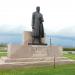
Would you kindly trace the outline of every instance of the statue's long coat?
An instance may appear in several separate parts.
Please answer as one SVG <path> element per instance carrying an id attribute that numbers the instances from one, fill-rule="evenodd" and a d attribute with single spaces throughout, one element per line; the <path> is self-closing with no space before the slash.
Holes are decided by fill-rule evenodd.
<path id="1" fill-rule="evenodd" d="M 32 32 L 34 38 L 35 37 L 40 38 L 44 37 L 44 33 L 43 22 L 42 24 L 43 20 L 44 22 L 42 14 L 37 12 L 34 12 L 32 16 L 32 22 L 33 34 Z"/>

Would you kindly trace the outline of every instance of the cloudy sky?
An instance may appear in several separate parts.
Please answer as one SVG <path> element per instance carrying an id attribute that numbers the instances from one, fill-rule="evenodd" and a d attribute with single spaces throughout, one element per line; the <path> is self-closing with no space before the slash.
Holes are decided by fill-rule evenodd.
<path id="1" fill-rule="evenodd" d="M 43 14 L 44 18 L 44 27 L 46 32 L 51 33 L 55 33 L 60 31 L 64 29 L 65 28 L 75 27 L 75 0 L 0 0 L 0 31 L 16 31 L 27 30 L 31 30 L 31 22 L 32 12 L 34 12 L 36 7 L 36 6 L 40 6 L 41 8 L 41 13 Z"/>

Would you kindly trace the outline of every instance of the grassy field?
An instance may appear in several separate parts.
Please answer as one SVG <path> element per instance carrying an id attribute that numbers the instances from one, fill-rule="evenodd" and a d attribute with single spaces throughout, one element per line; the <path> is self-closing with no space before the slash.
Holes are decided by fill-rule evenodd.
<path id="1" fill-rule="evenodd" d="M 0 57 L 3 56 L 7 56 L 7 52 L 0 52 Z"/>
<path id="2" fill-rule="evenodd" d="M 68 59 L 72 59 L 75 60 L 75 54 L 64 54 L 64 56 L 70 58 Z"/>
<path id="3" fill-rule="evenodd" d="M 2 56 L 6 56 L 7 54 L 7 50 L 4 50 L 0 49 L 0 58 Z"/>
<path id="4" fill-rule="evenodd" d="M 53 66 L 48 66 L 38 67 L 24 68 L 10 69 L 0 69 L 0 75 L 75 75 L 75 64 L 70 64 L 72 65 L 66 65 L 56 66 L 56 67 L 54 70 Z"/>
<path id="5" fill-rule="evenodd" d="M 0 52 L 8 52 L 5 50 L 0 50 Z"/>
<path id="6" fill-rule="evenodd" d="M 0 44 L 0 57 L 3 56 L 7 56 L 7 52 L 6 48 L 7 48 L 5 44 Z"/>

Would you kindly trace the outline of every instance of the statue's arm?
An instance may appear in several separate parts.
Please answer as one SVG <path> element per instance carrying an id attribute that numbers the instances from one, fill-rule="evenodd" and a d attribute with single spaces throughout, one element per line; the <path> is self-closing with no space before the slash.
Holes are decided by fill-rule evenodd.
<path id="1" fill-rule="evenodd" d="M 42 14 L 41 17 L 42 22 L 44 22 L 44 19 Z"/>
<path id="2" fill-rule="evenodd" d="M 40 23 L 44 22 L 43 15 L 41 13 L 40 18 Z"/>

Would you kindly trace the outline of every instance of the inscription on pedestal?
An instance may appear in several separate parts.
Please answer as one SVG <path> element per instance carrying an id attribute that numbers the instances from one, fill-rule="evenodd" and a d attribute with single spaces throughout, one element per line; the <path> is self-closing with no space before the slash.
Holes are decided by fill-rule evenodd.
<path id="1" fill-rule="evenodd" d="M 42 46 L 33 46 L 33 57 L 47 57 L 48 56 L 47 49 L 46 47 Z"/>

